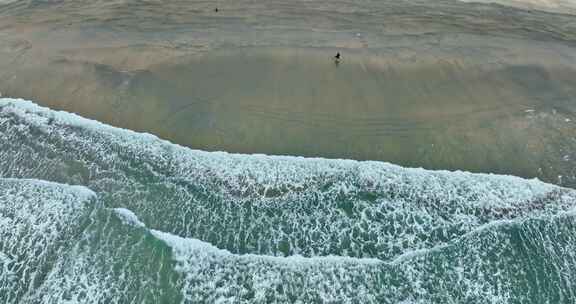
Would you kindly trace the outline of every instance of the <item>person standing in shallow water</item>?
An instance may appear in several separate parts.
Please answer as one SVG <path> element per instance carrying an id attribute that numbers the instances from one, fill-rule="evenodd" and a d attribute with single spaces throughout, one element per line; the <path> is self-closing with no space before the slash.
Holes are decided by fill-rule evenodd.
<path id="1" fill-rule="evenodd" d="M 340 62 L 341 58 L 341 55 L 338 51 L 337 53 L 334 57 L 334 61 L 337 66 Z"/>

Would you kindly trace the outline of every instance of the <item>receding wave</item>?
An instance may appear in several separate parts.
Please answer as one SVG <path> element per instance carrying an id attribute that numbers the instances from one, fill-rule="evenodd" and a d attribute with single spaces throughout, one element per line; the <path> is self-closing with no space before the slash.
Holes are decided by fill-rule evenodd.
<path id="1" fill-rule="evenodd" d="M 0 275 L 0 299 L 8 303 L 112 302 L 123 303 L 240 303 L 312 303 L 337 302 L 388 303 L 515 302 L 530 303 L 574 301 L 576 261 L 575 191 L 541 182 L 509 176 L 404 168 L 387 163 L 203 152 L 178 146 L 149 135 L 118 129 L 68 113 L 53 111 L 22 100 L 0 99 Z"/>

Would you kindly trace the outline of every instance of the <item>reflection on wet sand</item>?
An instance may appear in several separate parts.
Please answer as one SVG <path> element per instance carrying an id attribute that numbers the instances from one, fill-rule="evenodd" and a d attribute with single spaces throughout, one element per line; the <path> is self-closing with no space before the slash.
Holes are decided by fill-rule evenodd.
<path id="1" fill-rule="evenodd" d="M 52 41 L 41 35 L 7 30 L 0 53 L 0 90 L 6 94 L 34 100 L 51 108 L 67 110 L 117 126 L 156 134 L 168 140 L 198 149 L 386 161 L 407 166 L 512 174 L 572 186 L 576 186 L 576 63 L 569 31 L 550 21 L 549 30 L 555 32 L 548 37 L 537 31 L 548 15 L 504 10 L 510 22 L 529 21 L 539 26 L 521 28 L 487 21 L 497 15 L 489 14 L 482 20 L 473 9 L 462 10 L 474 24 L 481 21 L 498 30 L 489 37 L 466 23 L 451 25 L 440 19 L 419 16 L 424 12 L 407 12 L 390 3 L 392 9 L 371 12 L 358 26 L 363 32 L 357 33 L 351 29 L 329 32 L 327 28 L 352 24 L 345 19 L 322 23 L 324 28 L 309 34 L 289 27 L 289 17 L 283 29 L 265 28 L 261 37 L 253 37 L 250 31 L 232 34 L 223 24 L 244 24 L 237 19 L 229 19 L 226 14 L 240 14 L 243 10 L 222 9 L 217 20 L 207 9 L 169 15 L 174 20 L 159 23 L 153 5 L 137 8 L 151 17 L 140 23 L 116 16 L 125 10 L 109 7 L 115 17 L 109 22 L 88 18 L 95 23 L 103 22 L 108 26 L 158 26 L 144 37 L 120 31 L 112 37 L 110 32 L 96 26 L 80 30 L 75 27 L 51 31 Z M 187 14 L 202 14 L 196 22 L 222 27 L 213 31 L 220 34 L 207 39 L 204 32 L 193 33 L 198 45 L 157 43 L 149 37 L 161 34 L 163 25 L 175 31 Z M 395 29 L 384 28 L 386 36 L 378 37 L 369 19 L 388 15 Z M 293 43 L 299 39 L 305 47 L 283 47 L 273 32 Z M 344 52 L 340 64 L 335 64 L 333 57 L 336 52 Z M 208 41 L 226 46 L 210 50 Z M 475 33 L 455 33 L 453 28 L 467 29 Z M 317 38 L 321 36 L 333 38 L 331 44 Z M 86 38 L 88 34 L 106 38 L 102 40 Z M 266 16 L 243 17 L 262 21 Z M 26 25 L 26 15 L 15 18 Z M 70 20 L 83 19 L 87 16 L 73 15 Z M 561 42 L 556 44 L 546 41 L 555 37 Z M 403 23 L 411 25 L 410 31 L 401 27 Z M 492 5 L 480 8 L 498 11 Z M 443 4 L 454 10 L 461 6 Z M 345 16 L 349 12 L 343 11 L 336 15 Z M 436 33 L 422 33 L 425 28 Z"/>
<path id="2" fill-rule="evenodd" d="M 547 69 L 537 66 L 510 66 L 494 69 L 479 65 L 462 66 L 452 63 L 432 63 L 404 64 L 375 57 L 348 54 L 342 64 L 335 66 L 325 51 L 296 50 L 262 52 L 249 49 L 242 51 L 215 55 L 170 66 L 162 66 L 134 77 L 131 87 L 132 94 L 149 106 L 141 112 L 154 113 L 154 132 L 178 142 L 203 149 L 235 151 L 245 153 L 263 153 L 342 158 L 385 160 L 402 165 L 518 174 L 525 176 L 541 176 L 538 171 L 547 164 L 536 160 L 551 145 L 559 149 L 564 144 L 558 135 L 564 133 L 568 139 L 575 126 L 564 121 L 573 115 L 569 110 L 559 113 L 575 96 L 567 91 L 574 82 L 576 71 L 557 71 L 552 79 Z"/>

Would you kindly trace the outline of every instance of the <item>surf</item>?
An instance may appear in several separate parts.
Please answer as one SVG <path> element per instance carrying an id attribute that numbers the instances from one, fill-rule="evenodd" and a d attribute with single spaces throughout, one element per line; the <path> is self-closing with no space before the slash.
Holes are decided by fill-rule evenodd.
<path id="1" fill-rule="evenodd" d="M 383 162 L 206 152 L 176 145 L 155 136 L 117 128 L 65 112 L 54 111 L 24 100 L 0 99 L 0 208 L 15 210 L 17 205 L 28 206 L 47 223 L 15 231 L 11 213 L 1 212 L 0 233 L 10 236 L 1 240 L 0 290 L 17 290 L 17 294 L 0 296 L 7 303 L 48 302 L 197 303 L 244 302 L 248 303 L 354 301 L 369 303 L 435 303 L 477 301 L 500 302 L 574 298 L 572 273 L 576 273 L 575 190 L 512 176 L 406 168 Z M 33 236 L 41 244 L 56 244 L 44 253 L 51 258 L 22 255 L 20 264 L 15 259 L 14 251 L 37 252 L 33 245 L 14 247 L 16 239 Z M 15 264 L 29 266 L 30 271 L 14 271 Z M 24 274 L 38 272 L 34 279 Z M 55 206 L 76 206 L 74 210 Z M 54 235 L 63 241 L 53 242 Z"/>

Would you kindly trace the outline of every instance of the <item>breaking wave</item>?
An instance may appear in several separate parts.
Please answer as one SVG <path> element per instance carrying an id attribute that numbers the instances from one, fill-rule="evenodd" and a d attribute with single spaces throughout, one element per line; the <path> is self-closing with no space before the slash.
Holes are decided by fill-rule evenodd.
<path id="1" fill-rule="evenodd" d="M 576 261 L 575 191 L 541 182 L 509 176 L 405 168 L 381 162 L 366 162 L 197 151 L 166 142 L 154 136 L 111 127 L 72 114 L 50 110 L 24 100 L 0 99 L 0 296 L 5 303 L 243 303 L 484 303 L 539 303 L 548 302 L 569 303 L 574 301 Z"/>

